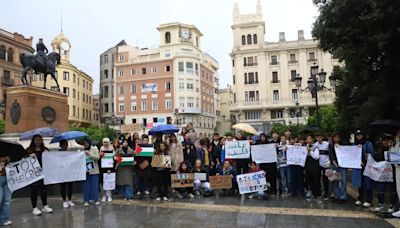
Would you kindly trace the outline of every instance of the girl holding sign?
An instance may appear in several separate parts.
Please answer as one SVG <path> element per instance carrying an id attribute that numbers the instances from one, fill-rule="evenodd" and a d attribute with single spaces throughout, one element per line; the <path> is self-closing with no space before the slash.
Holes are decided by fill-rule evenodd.
<path id="1" fill-rule="evenodd" d="M 89 206 L 89 201 L 92 200 L 95 202 L 95 205 L 100 205 L 98 193 L 99 185 L 99 173 L 98 160 L 100 159 L 100 155 L 98 150 L 96 146 L 91 146 L 91 141 L 87 138 L 83 140 L 84 151 L 86 156 L 86 164 L 87 168 L 86 179 L 84 182 L 83 190 L 84 194 L 84 205 L 85 207 Z"/>
<path id="2" fill-rule="evenodd" d="M 346 201 L 347 197 L 347 169 L 345 168 L 339 167 L 335 147 L 337 147 L 340 145 L 344 145 L 342 144 L 340 135 L 338 133 L 334 133 L 333 136 L 333 142 L 329 144 L 329 158 L 331 162 L 333 165 L 333 169 L 334 169 L 340 174 L 341 178 L 341 180 L 337 180 L 333 181 L 333 189 L 335 197 L 336 202 L 340 203 L 344 203 Z"/>
<path id="3" fill-rule="evenodd" d="M 249 199 L 253 199 L 254 197 L 258 197 L 260 199 L 264 199 L 265 193 L 263 190 L 261 190 L 256 193 L 251 193 L 248 197 Z M 253 161 L 250 164 L 250 168 L 248 173 L 255 173 L 261 171 L 263 171 L 257 167 L 257 163 Z M 265 174 L 265 171 L 264 172 Z"/>
<path id="4" fill-rule="evenodd" d="M 115 167 L 114 158 L 115 152 L 109 138 L 104 138 L 102 141 L 102 148 L 101 146 L 100 151 L 101 163 L 100 161 L 101 170 L 100 168 L 101 174 L 100 183 L 103 183 L 104 175 L 104 174 L 108 173 L 115 172 Z M 112 200 L 112 190 L 104 190 L 102 185 L 101 189 L 103 194 L 102 201 L 103 202 L 107 202 L 105 201 L 111 202 Z"/>
<path id="5" fill-rule="evenodd" d="M 116 150 L 115 154 L 115 158 L 117 161 L 119 156 L 121 159 L 117 166 L 117 185 L 121 186 L 121 191 L 124 199 L 127 200 L 132 200 L 133 196 L 133 186 L 134 170 L 133 168 L 134 164 L 133 157 L 134 153 L 132 149 L 128 146 L 128 142 L 125 138 L 122 143 L 122 146 Z"/>
<path id="6" fill-rule="evenodd" d="M 63 208 L 65 208 L 74 207 L 75 205 L 72 201 L 73 186 L 73 182 L 64 182 L 66 183 L 61 183 L 61 194 L 63 201 Z M 61 140 L 59 144 L 60 148 L 60 151 L 67 151 L 68 149 L 68 141 L 66 140 Z M 65 192 L 68 192 L 68 201 L 67 198 L 67 193 Z"/>
<path id="7" fill-rule="evenodd" d="M 308 135 L 306 138 L 306 144 L 308 152 L 305 165 L 306 177 L 308 180 L 309 185 L 310 183 L 312 195 L 317 198 L 317 203 L 322 203 L 321 196 L 321 185 L 320 183 L 321 173 L 319 165 L 319 152 L 318 148 L 314 145 L 314 139 L 312 135 Z M 310 200 L 312 199 L 307 199 Z"/>
<path id="8" fill-rule="evenodd" d="M 207 173 L 205 169 L 203 168 L 202 163 L 200 159 L 197 159 L 195 162 L 195 167 L 194 165 L 193 173 L 195 173 L 194 187 L 196 196 L 199 196 L 201 191 L 204 190 L 204 196 L 208 196 L 212 194 L 211 192 L 210 183 L 209 184 Z M 203 177 L 205 173 L 205 179 L 197 179 L 196 177 L 196 173 L 203 174 Z M 202 175 L 197 175 L 200 176 Z"/>
<path id="9" fill-rule="evenodd" d="M 12 224 L 12 221 L 9 220 L 9 214 L 12 194 L 8 186 L 5 168 L 10 159 L 9 157 L 0 157 L 0 194 L 1 192 L 0 199 L 0 221 L 3 226 L 7 226 Z"/>
<path id="10" fill-rule="evenodd" d="M 193 187 L 189 187 L 185 188 L 178 188 L 176 189 L 178 198 L 180 198 L 180 199 L 186 196 L 191 197 L 189 198 L 194 198 L 193 191 Z M 192 173 L 189 168 L 187 163 L 183 161 L 180 165 L 176 173 L 179 174 Z"/>
<path id="11" fill-rule="evenodd" d="M 169 153 L 167 144 L 163 142 L 160 142 L 152 159 L 152 165 L 155 169 L 154 175 L 157 188 L 159 196 L 155 199 L 159 202 L 162 198 L 164 201 L 168 201 L 167 192 L 168 194 L 168 189 L 170 181 L 170 174 L 171 164 L 169 159 L 169 161 L 163 158 L 167 158 Z M 162 157 L 161 164 L 156 164 L 155 161 L 157 160 L 155 156 L 160 156 Z"/>

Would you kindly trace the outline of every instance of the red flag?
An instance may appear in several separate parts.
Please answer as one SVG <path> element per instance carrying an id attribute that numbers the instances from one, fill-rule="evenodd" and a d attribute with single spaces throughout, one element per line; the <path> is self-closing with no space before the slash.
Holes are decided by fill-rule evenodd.
<path id="1" fill-rule="evenodd" d="M 122 162 L 122 158 L 120 154 L 116 155 L 116 160 L 117 164 L 120 164 Z"/>
<path id="2" fill-rule="evenodd" d="M 142 149 L 137 143 L 135 149 L 135 154 L 138 155 L 142 150 Z"/>

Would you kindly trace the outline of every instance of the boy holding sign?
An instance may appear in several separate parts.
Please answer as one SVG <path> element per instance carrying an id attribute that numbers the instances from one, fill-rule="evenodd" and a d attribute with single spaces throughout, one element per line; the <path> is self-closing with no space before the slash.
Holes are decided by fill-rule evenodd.
<path id="1" fill-rule="evenodd" d="M 319 165 L 319 152 L 318 148 L 314 145 L 314 139 L 312 135 L 308 135 L 306 138 L 306 143 L 308 154 L 307 152 L 307 157 L 305 166 L 306 176 L 311 187 L 311 191 L 313 196 L 316 197 L 318 203 L 322 203 L 321 196 L 321 188 L 320 181 L 321 173 Z"/>

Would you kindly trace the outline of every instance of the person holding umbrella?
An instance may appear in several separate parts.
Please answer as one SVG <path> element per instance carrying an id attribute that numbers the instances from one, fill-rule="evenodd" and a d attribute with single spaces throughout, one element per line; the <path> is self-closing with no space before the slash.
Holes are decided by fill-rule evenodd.
<path id="1" fill-rule="evenodd" d="M 73 186 L 73 182 L 64 182 L 66 183 L 61 183 L 61 194 L 63 201 L 63 208 L 65 208 L 74 207 L 75 205 L 72 201 Z M 68 149 L 68 141 L 66 140 L 61 140 L 59 144 L 60 146 L 60 151 L 67 151 Z M 68 201 L 67 199 L 67 195 L 66 193 L 68 190 Z"/>
<path id="2" fill-rule="evenodd" d="M 98 150 L 96 146 L 91 146 L 91 140 L 88 138 L 83 139 L 84 152 L 86 156 L 86 166 L 87 168 L 86 179 L 84 182 L 83 190 L 84 194 L 84 207 L 88 207 L 89 205 L 89 201 L 92 200 L 95 202 L 95 205 L 100 205 L 99 198 L 99 173 L 98 160 L 100 159 L 100 155 Z"/>

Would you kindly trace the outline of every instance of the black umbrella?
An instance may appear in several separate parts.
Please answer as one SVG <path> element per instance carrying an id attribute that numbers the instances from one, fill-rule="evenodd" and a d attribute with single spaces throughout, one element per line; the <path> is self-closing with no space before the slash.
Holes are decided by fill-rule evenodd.
<path id="1" fill-rule="evenodd" d="M 309 126 L 307 127 L 306 127 L 297 131 L 297 134 L 310 134 L 321 133 L 325 135 L 327 133 L 322 129 L 321 128 L 314 126 Z"/>
<path id="2" fill-rule="evenodd" d="M 6 156 L 10 157 L 10 160 L 11 162 L 18 161 L 27 156 L 27 153 L 23 146 L 19 144 L 14 142 L 1 139 L 0 140 L 0 156 Z"/>
<path id="3" fill-rule="evenodd" d="M 370 124 L 370 127 L 372 131 L 378 131 L 376 132 L 386 133 L 395 134 L 397 130 L 400 130 L 400 121 L 391 119 L 378 119 Z"/>

